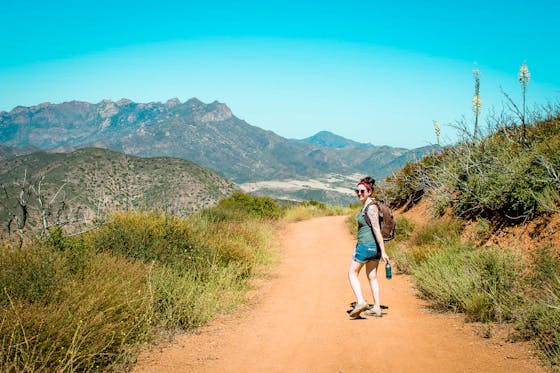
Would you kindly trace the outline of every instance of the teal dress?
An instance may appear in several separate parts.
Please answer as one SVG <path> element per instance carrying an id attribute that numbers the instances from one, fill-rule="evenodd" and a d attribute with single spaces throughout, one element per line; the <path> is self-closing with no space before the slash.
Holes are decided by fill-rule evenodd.
<path id="1" fill-rule="evenodd" d="M 358 224 L 357 241 L 356 247 L 353 256 L 353 260 L 361 263 L 365 263 L 371 260 L 375 260 L 380 258 L 380 251 L 376 243 L 372 230 L 366 222 L 364 215 L 364 211 L 363 210 L 357 215 L 356 220 Z"/>

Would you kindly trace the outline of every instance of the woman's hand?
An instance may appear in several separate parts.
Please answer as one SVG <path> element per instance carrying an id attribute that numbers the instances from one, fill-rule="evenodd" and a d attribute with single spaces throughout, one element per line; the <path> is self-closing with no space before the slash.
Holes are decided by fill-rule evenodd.
<path id="1" fill-rule="evenodd" d="M 386 263 L 390 263 L 389 258 L 385 252 L 383 250 L 382 254 L 382 258 Z"/>

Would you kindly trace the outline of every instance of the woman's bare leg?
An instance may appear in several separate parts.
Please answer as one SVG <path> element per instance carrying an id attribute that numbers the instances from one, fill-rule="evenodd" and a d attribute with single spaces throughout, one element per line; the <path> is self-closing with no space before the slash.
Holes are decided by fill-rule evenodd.
<path id="1" fill-rule="evenodd" d="M 371 260 L 366 263 L 366 271 L 369 282 L 374 300 L 374 306 L 377 310 L 380 306 L 379 285 L 377 277 L 377 271 L 379 260 Z"/>
<path id="2" fill-rule="evenodd" d="M 359 272 L 363 266 L 363 264 L 353 260 L 350 265 L 348 273 L 348 277 L 353 291 L 356 297 L 358 303 L 361 304 L 365 303 L 360 284 L 358 277 Z"/>

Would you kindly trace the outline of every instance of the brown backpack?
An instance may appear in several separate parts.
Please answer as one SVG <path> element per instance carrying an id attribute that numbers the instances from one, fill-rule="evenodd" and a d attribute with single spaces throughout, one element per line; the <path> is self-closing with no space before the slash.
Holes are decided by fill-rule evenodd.
<path id="1" fill-rule="evenodd" d="M 378 207 L 379 222 L 381 233 L 385 242 L 394 239 L 395 235 L 397 224 L 396 220 L 392 211 L 385 203 L 378 201 L 374 201 L 366 206 L 364 210 L 364 217 L 368 226 L 372 227 L 371 222 L 367 214 L 367 211 L 370 206 L 374 204 Z"/>

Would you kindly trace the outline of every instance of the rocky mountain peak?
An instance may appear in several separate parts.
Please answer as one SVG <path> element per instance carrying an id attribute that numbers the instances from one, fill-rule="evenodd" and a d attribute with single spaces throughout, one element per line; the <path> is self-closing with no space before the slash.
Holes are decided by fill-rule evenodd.
<path id="1" fill-rule="evenodd" d="M 204 103 L 197 98 L 196 97 L 192 97 L 183 104 L 191 108 L 195 108 L 199 107 L 206 106 Z"/>
<path id="2" fill-rule="evenodd" d="M 172 108 L 181 104 L 180 100 L 176 97 L 174 98 L 172 98 L 166 101 L 165 106 L 168 108 Z"/>
<path id="3" fill-rule="evenodd" d="M 134 102 L 133 101 L 129 99 L 125 98 L 121 98 L 120 100 L 116 102 L 117 106 L 125 106 L 130 104 Z"/>
<path id="4" fill-rule="evenodd" d="M 215 122 L 227 120 L 233 116 L 231 109 L 226 105 L 217 101 L 215 101 L 210 104 L 206 107 L 206 112 L 201 118 L 201 122 Z"/>
<path id="5" fill-rule="evenodd" d="M 14 115 L 22 113 L 30 111 L 29 110 L 29 108 L 24 106 L 19 105 L 12 109 L 9 113 L 10 114 Z"/>
<path id="6" fill-rule="evenodd" d="M 115 103 L 109 100 L 105 99 L 98 104 L 98 111 L 101 118 L 109 118 L 118 113 L 119 109 Z"/>

